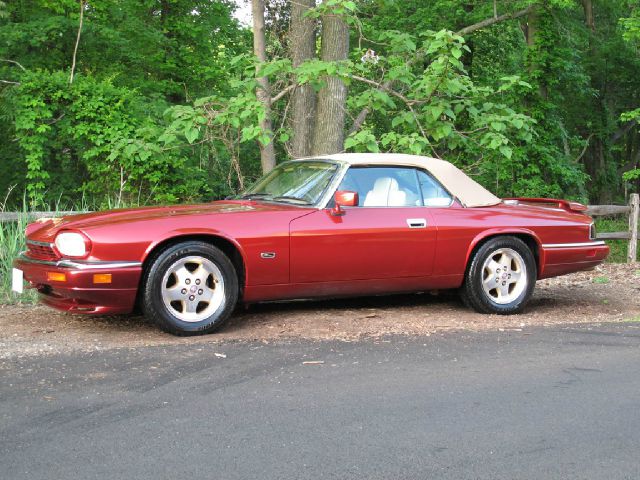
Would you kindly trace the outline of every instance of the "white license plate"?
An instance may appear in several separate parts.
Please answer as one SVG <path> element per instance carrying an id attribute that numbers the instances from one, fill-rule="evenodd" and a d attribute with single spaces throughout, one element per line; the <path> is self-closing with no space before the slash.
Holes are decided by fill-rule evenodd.
<path id="1" fill-rule="evenodd" d="M 23 271 L 19 269 L 13 268 L 12 271 L 12 291 L 19 293 L 23 293 L 24 285 L 24 278 Z"/>

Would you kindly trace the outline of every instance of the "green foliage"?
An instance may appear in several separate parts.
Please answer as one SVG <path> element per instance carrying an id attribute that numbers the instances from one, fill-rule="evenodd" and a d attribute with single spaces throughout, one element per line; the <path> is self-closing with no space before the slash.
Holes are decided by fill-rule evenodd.
<path id="1" fill-rule="evenodd" d="M 627 146 L 637 142 L 637 130 L 630 130 L 621 139 L 615 135 L 621 127 L 618 115 L 638 106 L 640 86 L 638 51 L 623 41 L 619 20 L 639 5 L 637 0 L 594 1 L 595 31 L 587 29 L 582 2 L 573 0 L 541 1 L 524 0 L 515 2 L 496 2 L 499 14 L 512 12 L 536 3 L 535 14 L 481 29 L 464 38 L 470 51 L 464 51 L 461 60 L 474 84 L 498 89 L 500 78 L 516 76 L 531 85 L 531 89 L 515 88 L 505 94 L 513 98 L 500 99 L 516 111 L 522 111 L 535 120 L 533 140 L 513 148 L 512 157 L 495 161 L 467 151 L 461 163 L 479 164 L 477 179 L 500 193 L 524 195 L 559 195 L 601 203 L 623 202 L 621 174 L 633 160 L 633 149 Z M 363 13 L 365 36 L 377 41 L 361 45 L 388 54 L 394 45 L 382 43 L 375 35 L 385 28 L 403 31 L 404 38 L 411 37 L 410 33 L 444 28 L 455 30 L 492 17 L 494 1 L 469 2 L 408 0 L 403 2 L 372 0 L 360 7 Z M 527 34 L 531 34 L 532 46 L 527 45 Z M 413 25 L 408 33 L 406 25 Z"/>
<path id="2" fill-rule="evenodd" d="M 378 114 L 377 119 L 360 131 L 354 132 L 346 141 L 345 148 L 355 151 L 390 151 L 443 157 L 486 177 L 492 165 L 517 161 L 513 154 L 533 139 L 535 120 L 519 111 L 516 93 L 531 88 L 516 75 L 502 77 L 495 87 L 477 85 L 469 75 L 461 59 L 470 50 L 462 37 L 445 30 L 436 32 L 426 31 L 416 36 L 404 32 L 386 31 L 380 35 L 379 42 L 388 42 L 388 51 L 380 54 L 374 66 L 354 62 L 351 67 L 361 75 L 384 77 L 395 82 L 394 89 L 364 89 L 350 99 L 350 106 L 354 110 L 365 107 Z M 512 186 L 503 181 L 497 184 L 499 190 L 510 191 Z M 478 159 L 484 164 L 479 168 Z"/>
<path id="3" fill-rule="evenodd" d="M 20 253 L 25 250 L 25 244 L 24 231 L 28 223 L 27 210 L 26 202 L 23 202 L 22 214 L 16 222 L 0 222 L 0 304 L 18 301 L 30 302 L 35 300 L 35 295 L 33 291 L 27 291 L 19 296 L 11 292 L 11 288 L 12 276 L 11 276 L 13 261 Z M 0 213 L 4 212 L 8 204 L 8 200 L 12 193 L 12 189 L 9 189 L 5 196 L 0 202 Z"/>
<path id="4" fill-rule="evenodd" d="M 345 19 L 349 23 L 359 23 L 356 13 L 358 9 L 356 2 L 351 0 L 326 0 L 319 3 L 315 8 L 311 9 L 307 12 L 306 16 L 310 18 L 319 18 L 324 15 L 331 15 L 340 16 Z"/>
<path id="5" fill-rule="evenodd" d="M 35 291 L 27 291 L 18 296 L 11 291 L 11 276 L 13 260 L 25 249 L 24 240 L 24 230 L 28 222 L 26 215 L 16 222 L 10 222 L 0 223 L 0 304 L 13 303 L 16 301 L 23 302 L 30 302 L 35 300 Z"/>
<path id="6" fill-rule="evenodd" d="M 0 78 L 13 83 L 0 83 L 0 163 L 8 174 L 0 178 L 0 191 L 15 185 L 28 191 L 31 204 L 77 201 L 82 196 L 102 205 L 132 202 L 169 202 L 209 198 L 227 182 L 219 176 L 214 151 L 185 143 L 167 146 L 159 139 L 168 125 L 163 113 L 171 105 L 185 102 L 188 97 L 214 91 L 228 92 L 230 65 L 250 41 L 250 33 L 240 28 L 230 14 L 232 7 L 226 0 L 200 1 L 173 0 L 159 5 L 153 1 L 92 0 L 87 3 L 74 83 L 69 85 L 69 67 L 78 27 L 79 1 L 27 0 L 6 5 L 6 20 L 0 20 L 0 58 L 19 62 L 0 61 Z"/>
<path id="7" fill-rule="evenodd" d="M 75 202 L 82 198 L 103 205 L 209 199 L 235 192 L 260 173 L 258 145 L 273 141 L 279 158 L 287 158 L 292 134 L 289 95 L 277 93 L 298 84 L 310 84 L 317 92 L 329 76 L 338 76 L 348 85 L 347 119 L 355 119 L 364 108 L 369 112 L 365 122 L 346 135 L 345 148 L 350 151 L 393 151 L 438 156 L 453 161 L 499 195 L 567 197 L 607 204 L 622 200 L 622 191 L 640 188 L 640 165 L 634 164 L 640 139 L 637 127 L 618 132 L 638 117 L 640 82 L 638 0 L 594 1 L 595 31 L 587 27 L 582 3 L 575 0 L 518 0 L 495 3 L 499 16 L 536 4 L 535 14 L 497 23 L 461 38 L 452 31 L 494 17 L 494 1 L 423 0 L 327 0 L 308 13 L 320 32 L 323 15 L 340 15 L 349 23 L 352 35 L 348 62 L 306 61 L 294 69 L 288 54 L 289 1 L 268 2 L 267 14 L 269 62 L 259 65 L 257 76 L 267 76 L 278 100 L 272 107 L 274 139 L 262 133 L 258 123 L 267 114 L 255 95 L 256 65 L 252 56 L 251 32 L 232 19 L 233 2 L 226 0 L 140 0 L 89 0 L 85 9 L 75 82 L 67 83 L 78 26 L 80 4 L 75 0 L 26 0 L 0 3 L 0 107 L 0 192 L 13 185 L 28 192 L 30 203 Z"/>
<path id="8" fill-rule="evenodd" d="M 620 20 L 620 24 L 623 30 L 623 36 L 626 41 L 633 43 L 640 43 L 640 3 L 636 0 L 630 0 L 628 3 L 630 13 L 630 17 L 622 18 Z"/>
<path id="9" fill-rule="evenodd" d="M 135 197 L 156 201 L 169 202 L 188 196 L 187 191 L 200 191 L 204 181 L 200 177 L 186 174 L 187 160 L 178 150 L 163 151 L 156 142 L 162 128 L 148 113 L 144 98 L 133 90 L 115 86 L 108 80 L 99 81 L 91 77 L 78 76 L 72 85 L 68 85 L 68 74 L 64 72 L 48 72 L 23 73 L 14 98 L 14 123 L 17 142 L 24 155 L 26 167 L 27 190 L 31 204 L 36 205 L 71 194 L 69 201 L 77 194 L 98 198 L 105 197 L 116 191 L 119 199 Z M 48 181 L 53 177 L 59 180 L 55 183 Z M 84 180 L 76 183 L 78 175 Z M 64 173 L 76 173 L 75 177 Z"/>
<path id="10" fill-rule="evenodd" d="M 640 1 L 634 0 L 629 2 L 631 9 L 631 17 L 619 19 L 623 30 L 623 36 L 625 40 L 636 47 L 640 46 Z M 640 186 L 640 163 L 636 162 L 635 168 L 632 168 L 623 173 L 623 179 L 628 182 L 637 181 Z M 635 109 L 621 114 L 621 121 L 626 122 L 635 122 L 636 124 L 640 122 L 640 108 Z"/>

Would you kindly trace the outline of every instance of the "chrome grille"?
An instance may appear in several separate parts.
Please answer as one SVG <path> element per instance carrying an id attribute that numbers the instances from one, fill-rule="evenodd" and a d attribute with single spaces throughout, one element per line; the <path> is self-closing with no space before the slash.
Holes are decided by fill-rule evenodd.
<path id="1" fill-rule="evenodd" d="M 56 260 L 59 258 L 55 253 L 50 243 L 27 241 L 27 256 L 35 259 L 42 260 Z"/>

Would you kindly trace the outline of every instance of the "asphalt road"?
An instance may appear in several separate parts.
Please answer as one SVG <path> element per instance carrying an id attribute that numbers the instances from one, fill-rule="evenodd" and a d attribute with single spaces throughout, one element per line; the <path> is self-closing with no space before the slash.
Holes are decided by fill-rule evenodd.
<path id="1" fill-rule="evenodd" d="M 297 341 L 273 344 L 227 343 L 112 350 L 98 353 L 28 358 L 4 363 L 0 372 L 0 479 L 316 479 L 320 478 L 411 479 L 636 479 L 640 477 L 640 323 L 528 329 L 522 332 L 452 333 L 427 337 L 399 337 L 350 343 Z"/>

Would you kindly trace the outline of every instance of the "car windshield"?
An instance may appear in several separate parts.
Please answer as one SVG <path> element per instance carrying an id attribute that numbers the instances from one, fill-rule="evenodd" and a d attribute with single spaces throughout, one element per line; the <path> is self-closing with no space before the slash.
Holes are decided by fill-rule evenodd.
<path id="1" fill-rule="evenodd" d="M 338 165 L 330 162 L 314 161 L 295 161 L 281 164 L 261 179 L 238 198 L 247 199 L 258 199 L 308 205 L 316 204 L 322 196 L 338 169 Z"/>

